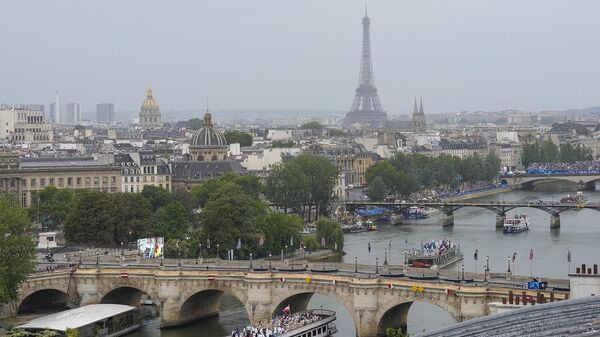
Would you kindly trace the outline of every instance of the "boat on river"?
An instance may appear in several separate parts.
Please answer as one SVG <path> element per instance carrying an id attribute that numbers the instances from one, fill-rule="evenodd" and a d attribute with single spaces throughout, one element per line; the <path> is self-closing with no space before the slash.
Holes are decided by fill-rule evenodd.
<path id="1" fill-rule="evenodd" d="M 572 195 L 570 194 L 567 195 L 560 200 L 561 203 L 577 205 L 586 205 L 590 203 L 590 200 L 580 191 L 576 192 L 578 193 Z"/>
<path id="2" fill-rule="evenodd" d="M 416 220 L 421 219 L 425 219 L 429 217 L 429 215 L 427 209 L 423 207 L 422 207 L 413 206 L 409 208 L 404 210 L 403 213 L 404 219 L 412 219 Z"/>
<path id="3" fill-rule="evenodd" d="M 293 314 L 278 316 L 259 322 L 255 325 L 246 327 L 241 329 L 237 329 L 231 333 L 231 336 L 236 336 L 243 337 L 248 330 L 255 332 L 259 335 L 268 336 L 269 334 L 281 337 L 306 337 L 304 336 L 326 337 L 330 336 L 338 331 L 334 322 L 336 319 L 336 315 L 335 311 L 322 309 L 314 309 Z M 287 308 L 289 313 L 289 306 Z"/>
<path id="4" fill-rule="evenodd" d="M 406 252 L 406 261 L 410 267 L 424 268 L 439 269 L 463 259 L 463 255 L 459 246 L 454 242 L 446 239 L 422 243 L 420 248 L 414 248 Z"/>
<path id="5" fill-rule="evenodd" d="M 505 220 L 503 226 L 503 233 L 518 233 L 529 230 L 530 221 L 528 215 L 521 213 L 517 213 L 513 218 Z"/>

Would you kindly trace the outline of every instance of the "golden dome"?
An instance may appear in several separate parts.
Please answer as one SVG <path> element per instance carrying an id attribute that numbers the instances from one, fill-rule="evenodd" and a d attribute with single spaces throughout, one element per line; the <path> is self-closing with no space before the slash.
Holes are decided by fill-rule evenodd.
<path id="1" fill-rule="evenodd" d="M 152 89 L 150 86 L 147 90 L 147 97 L 142 104 L 142 109 L 158 109 L 159 107 L 158 103 L 157 102 L 153 97 Z"/>

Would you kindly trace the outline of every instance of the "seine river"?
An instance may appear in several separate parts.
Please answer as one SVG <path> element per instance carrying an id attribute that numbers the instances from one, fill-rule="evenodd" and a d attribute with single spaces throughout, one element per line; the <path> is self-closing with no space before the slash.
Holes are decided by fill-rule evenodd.
<path id="1" fill-rule="evenodd" d="M 514 235 L 505 235 L 495 228 L 495 213 L 477 208 L 465 208 L 454 212 L 454 227 L 441 227 L 441 214 L 433 214 L 429 219 L 410 222 L 399 225 L 380 225 L 380 231 L 345 235 L 344 262 L 353 263 L 356 255 L 360 264 L 374 264 L 377 256 L 381 264 L 385 251 L 391 239 L 391 264 L 397 264 L 403 261 L 405 248 L 418 246 L 423 242 L 444 238 L 455 241 L 460 245 L 465 257 L 463 261 L 466 271 L 482 271 L 485 264 L 485 257 L 490 256 L 491 272 L 505 272 L 507 268 L 507 257 L 517 252 L 513 272 L 524 275 L 530 275 L 529 251 L 533 248 L 534 256 L 532 267 L 534 276 L 565 278 L 568 271 L 567 252 L 572 251 L 571 271 L 576 265 L 598 263 L 598 245 L 600 241 L 600 214 L 592 210 L 565 211 L 561 216 L 561 228 L 549 230 L 549 214 L 537 209 L 516 210 L 528 213 L 532 223 L 530 231 Z M 144 328 L 128 336 L 130 337 L 222 337 L 230 334 L 233 329 L 249 322 L 241 303 L 234 299 L 223 297 L 220 317 L 177 328 L 158 330 L 156 321 L 148 321 Z M 415 302 L 409 311 L 408 332 L 414 333 L 453 324 L 451 316 L 442 309 L 429 304 Z M 308 308 L 327 308 L 337 311 L 338 336 L 344 337 L 356 335 L 350 315 L 342 305 L 324 296 L 314 295 Z M 547 201 L 557 201 L 568 192 L 514 191 L 478 199 L 498 201 L 522 201 L 529 197 L 535 196 Z M 586 191 L 592 202 L 600 202 L 600 191 Z M 475 262 L 473 255 L 476 248 L 479 252 L 479 259 Z M 369 255 L 367 246 L 370 241 L 372 249 Z M 457 264 L 447 269 L 458 269 Z"/>

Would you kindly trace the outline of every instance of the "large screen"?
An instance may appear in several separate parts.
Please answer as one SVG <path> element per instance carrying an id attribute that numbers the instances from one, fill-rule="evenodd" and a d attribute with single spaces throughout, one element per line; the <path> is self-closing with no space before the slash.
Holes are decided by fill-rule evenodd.
<path id="1" fill-rule="evenodd" d="M 143 255 L 144 258 L 157 258 L 163 256 L 164 246 L 164 237 L 152 237 L 150 238 L 138 239 L 137 243 L 139 252 Z"/>

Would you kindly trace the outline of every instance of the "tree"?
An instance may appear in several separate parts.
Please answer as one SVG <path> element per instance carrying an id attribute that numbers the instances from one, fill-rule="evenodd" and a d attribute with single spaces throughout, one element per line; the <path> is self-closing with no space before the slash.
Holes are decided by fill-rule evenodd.
<path id="1" fill-rule="evenodd" d="M 307 176 L 308 180 L 308 198 L 304 204 L 308 206 L 309 214 L 312 208 L 316 207 L 316 214 L 324 214 L 328 206 L 333 194 L 333 189 L 335 185 L 338 173 L 337 167 L 326 157 L 310 155 L 300 155 L 294 159 L 285 163 L 285 165 L 297 165 L 299 170 Z M 309 219 L 310 222 L 310 214 Z"/>
<path id="2" fill-rule="evenodd" d="M 161 236 L 165 238 L 165 240 L 174 239 L 182 239 L 189 226 L 188 215 L 186 209 L 179 202 L 172 202 L 158 210 L 155 215 L 155 220 L 156 224 L 154 228 L 154 234 L 157 236 Z"/>
<path id="3" fill-rule="evenodd" d="M 316 235 L 316 239 L 321 243 L 324 238 L 326 248 L 339 252 L 343 252 L 344 238 L 342 228 L 338 222 L 324 218 L 320 218 L 316 223 L 317 230 Z"/>
<path id="4" fill-rule="evenodd" d="M 490 153 L 485 157 L 484 162 L 484 173 L 483 180 L 490 181 L 494 179 L 498 174 L 500 170 L 501 162 L 501 161 L 495 154 L 491 153 Z"/>
<path id="5" fill-rule="evenodd" d="M 251 134 L 244 132 L 235 130 L 233 131 L 228 131 L 224 133 L 224 135 L 226 139 L 229 144 L 238 143 L 242 146 L 252 146 L 253 142 L 253 138 Z"/>
<path id="6" fill-rule="evenodd" d="M 329 129 L 328 132 L 329 137 L 342 137 L 346 136 L 346 134 L 343 130 L 337 129 Z"/>
<path id="7" fill-rule="evenodd" d="M 323 125 L 316 121 L 311 121 L 306 123 L 305 123 L 300 126 L 300 129 L 309 130 L 320 130 L 324 128 Z"/>
<path id="8" fill-rule="evenodd" d="M 284 214 L 271 212 L 265 216 L 260 217 L 257 221 L 257 226 L 264 240 L 264 245 L 257 248 L 266 256 L 269 252 L 276 253 L 282 250 L 287 245 L 291 248 L 295 248 L 299 246 L 300 242 L 300 237 L 299 233 L 303 228 L 303 223 L 301 218 L 296 215 L 286 215 Z"/>
<path id="9" fill-rule="evenodd" d="M 403 332 L 401 328 L 387 328 L 386 331 L 386 337 L 408 337 L 408 335 Z"/>
<path id="10" fill-rule="evenodd" d="M 72 210 L 75 203 L 76 193 L 75 191 L 68 189 L 58 189 L 53 186 L 49 186 L 38 192 L 34 192 L 32 196 L 32 205 L 29 209 L 29 213 L 32 220 L 36 222 L 41 223 L 44 228 L 49 230 L 62 228 L 65 220 L 68 215 Z"/>
<path id="11" fill-rule="evenodd" d="M 151 210 L 153 212 L 157 211 L 158 209 L 167 205 L 172 202 L 172 197 L 166 189 L 156 186 L 148 185 L 143 187 L 142 196 L 150 202 Z"/>
<path id="12" fill-rule="evenodd" d="M 293 140 L 289 139 L 287 140 L 276 140 L 271 143 L 271 147 L 274 148 L 291 148 L 296 146 L 296 144 Z"/>
<path id="13" fill-rule="evenodd" d="M 221 181 L 233 183 L 241 187 L 244 192 L 253 197 L 257 198 L 261 195 L 262 186 L 258 177 L 249 175 L 245 176 L 240 175 L 229 172 L 221 177 Z"/>
<path id="14" fill-rule="evenodd" d="M 558 149 L 556 145 L 550 140 L 546 140 L 541 143 L 540 156 L 540 158 L 539 158 L 541 162 L 547 162 L 545 163 L 556 162 L 558 159 Z"/>
<path id="15" fill-rule="evenodd" d="M 0 303 L 9 303 L 13 306 L 18 298 L 19 285 L 27 279 L 29 273 L 33 271 L 36 263 L 35 258 L 35 245 L 30 235 L 31 227 L 31 223 L 25 210 L 19 204 L 15 197 L 8 195 L 4 195 L 0 197 Z"/>
<path id="16" fill-rule="evenodd" d="M 203 122 L 201 119 L 197 118 L 193 118 L 189 120 L 188 120 L 186 124 L 186 127 L 190 129 L 197 130 L 202 128 L 203 126 Z"/>
<path id="17" fill-rule="evenodd" d="M 180 204 L 185 208 L 189 222 L 194 222 L 195 218 L 193 211 L 194 208 L 197 207 L 197 201 L 193 195 L 187 189 L 183 188 L 175 188 L 171 193 L 172 199 L 176 202 Z"/>
<path id="18" fill-rule="evenodd" d="M 243 247 L 239 253 L 241 257 L 245 257 L 249 251 L 255 251 L 260 234 L 255 222 L 257 217 L 266 213 L 266 206 L 256 199 L 244 193 L 240 186 L 230 183 L 224 183 L 209 199 L 204 206 L 202 214 L 202 240 L 210 239 L 213 245 L 220 244 L 223 250 L 219 253 L 223 253 L 228 249 L 236 248 L 238 240 L 242 241 Z"/>
<path id="19" fill-rule="evenodd" d="M 389 192 L 388 189 L 381 176 L 377 176 L 369 185 L 368 189 L 366 193 L 370 200 L 375 201 L 381 201 L 385 199 Z"/>
<path id="20" fill-rule="evenodd" d="M 265 189 L 265 194 L 266 198 L 279 208 L 283 209 L 286 214 L 289 209 L 299 214 L 303 205 L 309 197 L 309 192 L 307 187 L 309 182 L 308 176 L 306 176 L 299 166 L 294 165 L 277 164 L 273 168 L 266 180 Z"/>
<path id="21" fill-rule="evenodd" d="M 202 209 L 213 193 L 217 191 L 226 183 L 219 179 L 210 179 L 201 184 L 202 185 L 194 186 L 191 190 L 191 195 L 195 198 L 197 205 Z"/>
<path id="22" fill-rule="evenodd" d="M 166 258 L 180 258 L 178 257 L 184 258 L 188 257 L 191 250 L 190 243 L 186 240 L 179 238 L 171 238 L 166 240 L 165 249 L 164 253 Z"/>

